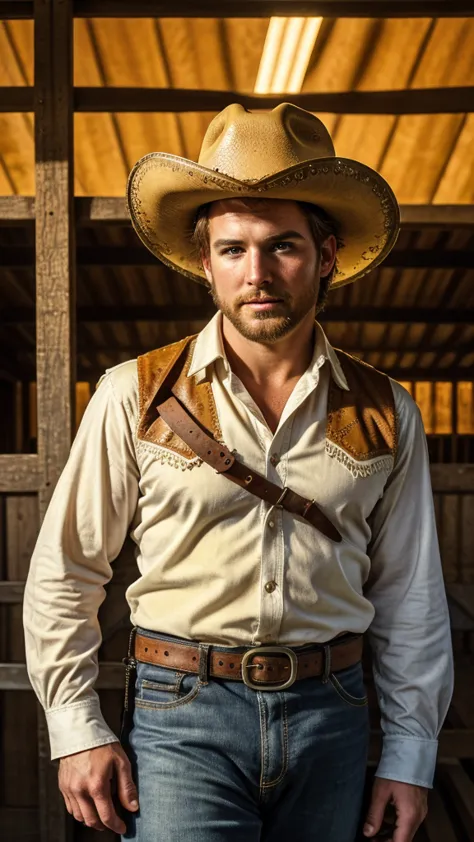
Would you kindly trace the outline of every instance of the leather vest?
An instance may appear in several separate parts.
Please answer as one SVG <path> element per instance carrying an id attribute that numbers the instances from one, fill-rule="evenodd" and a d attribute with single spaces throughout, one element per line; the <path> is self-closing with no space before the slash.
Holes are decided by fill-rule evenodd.
<path id="1" fill-rule="evenodd" d="M 391 470 L 396 456 L 397 440 L 397 421 L 393 393 L 389 378 L 372 367 L 340 350 L 335 350 L 350 390 L 341 389 L 331 376 L 328 396 L 326 452 L 342 464 L 355 476 L 369 476 L 381 470 Z M 208 430 L 218 442 L 223 440 L 211 384 L 207 379 L 198 383 L 195 377 L 187 377 L 193 355 L 196 336 L 191 336 L 171 345 L 166 346 L 138 357 L 139 413 L 137 436 L 139 440 L 157 445 L 176 455 L 179 460 L 194 461 L 196 457 L 193 451 L 171 430 L 157 413 L 156 406 L 171 396 L 171 390 L 200 424 Z"/>

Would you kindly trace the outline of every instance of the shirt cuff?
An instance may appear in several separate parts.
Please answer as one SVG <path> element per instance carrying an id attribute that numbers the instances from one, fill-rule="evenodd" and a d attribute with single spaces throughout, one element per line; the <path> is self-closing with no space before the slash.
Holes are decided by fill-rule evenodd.
<path id="1" fill-rule="evenodd" d="M 375 776 L 416 785 L 432 789 L 436 763 L 438 741 L 400 735 L 384 736 L 382 754 Z"/>
<path id="2" fill-rule="evenodd" d="M 56 708 L 52 708 L 45 712 L 49 734 L 52 760 L 102 745 L 120 741 L 106 724 L 101 713 L 99 701 L 89 699 Z"/>

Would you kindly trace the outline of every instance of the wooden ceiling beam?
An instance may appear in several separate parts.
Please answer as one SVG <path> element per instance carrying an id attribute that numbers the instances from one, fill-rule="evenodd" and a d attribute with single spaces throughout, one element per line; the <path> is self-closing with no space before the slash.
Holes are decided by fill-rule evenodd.
<path id="1" fill-rule="evenodd" d="M 454 250 L 404 249 L 394 249 L 385 259 L 383 263 L 385 267 L 419 268 L 428 269 L 455 268 L 469 269 L 474 268 L 474 250 L 464 249 Z M 135 267 L 142 266 L 158 266 L 158 259 L 148 250 L 140 245 L 135 247 L 123 246 L 82 246 L 77 249 L 76 256 L 78 265 L 85 266 Z M 20 246 L 0 246 L 0 258 L 1 266 L 5 268 L 26 268 L 34 264 L 34 247 Z"/>
<path id="2" fill-rule="evenodd" d="M 248 109 L 273 109 L 282 102 L 282 95 L 250 95 L 229 91 L 137 88 L 96 88 L 75 88 L 75 110 L 87 112 L 182 112 L 219 112 L 231 103 L 239 103 Z M 360 91 L 288 94 L 294 104 L 309 111 L 342 114 L 419 114 L 464 113 L 474 111 L 474 87 L 441 88 L 380 91 Z"/>
<path id="3" fill-rule="evenodd" d="M 454 367 L 428 369 L 422 368 L 392 368 L 383 367 L 383 371 L 395 380 L 402 382 L 407 381 L 426 382 L 448 382 L 471 381 L 474 376 L 474 366 L 464 368 Z"/>
<path id="4" fill-rule="evenodd" d="M 398 307 L 346 306 L 329 306 L 319 317 L 322 323 L 366 322 L 370 323 L 451 324 L 472 324 L 474 320 L 474 310 L 466 308 L 450 309 Z M 77 309 L 78 322 L 162 322 L 207 321 L 215 312 L 210 298 L 208 303 L 193 306 L 165 305 L 132 305 L 81 307 Z M 0 309 L 0 324 L 31 323 L 35 321 L 35 307 L 12 307 Z"/>
<path id="5" fill-rule="evenodd" d="M 265 95 L 245 94 L 231 91 L 159 88 L 113 87 L 74 87 L 74 108 L 75 112 L 122 113 L 154 113 L 219 112 L 231 103 L 239 103 L 249 109 L 271 109 L 280 104 L 284 95 Z M 402 115 L 409 114 L 474 113 L 474 86 L 431 88 L 378 91 L 359 91 L 287 94 L 294 104 L 310 111 L 344 115 L 350 114 Z M 33 110 L 34 87 L 0 87 L 0 112 L 29 112 Z"/>
<path id="6" fill-rule="evenodd" d="M 158 17 L 172 17 L 215 18 L 219 12 L 221 17 L 254 18 L 277 16 L 322 16 L 327 18 L 350 17 L 390 18 L 418 17 L 470 17 L 474 15 L 474 8 L 471 0 L 426 0 L 221 0 L 218 9 L 214 0 L 175 0 L 172 4 L 164 0 L 74 0 L 74 17 L 117 17 L 121 18 Z M 33 0 L 0 0 L 0 19 L 27 19 L 33 17 Z"/>
<path id="7" fill-rule="evenodd" d="M 414 353 L 439 353 L 440 357 L 444 356 L 449 353 L 454 353 L 458 356 L 452 364 L 454 368 L 458 366 L 463 357 L 474 352 L 474 342 L 457 345 L 453 342 L 450 347 L 440 350 L 439 346 L 428 345 L 423 343 L 416 347 L 397 346 L 393 342 L 388 345 L 384 344 L 377 347 L 363 348 L 359 347 L 355 348 L 350 343 L 335 341 L 336 347 L 364 360 L 369 354 L 382 353 L 399 353 L 403 354 Z M 134 357 L 144 353 L 160 345 L 158 335 L 155 343 L 148 344 L 138 343 L 125 345 L 118 342 L 97 344 L 86 340 L 78 342 L 78 354 L 104 353 L 109 354 L 127 354 Z"/>
<path id="8" fill-rule="evenodd" d="M 421 228 L 443 228 L 451 230 L 462 228 L 474 228 L 474 205 L 401 205 L 401 227 L 407 230 L 417 230 Z M 130 225 L 125 198 L 119 197 L 99 197 L 76 197 L 75 201 L 77 226 L 86 227 L 98 225 Z M 35 218 L 35 197 L 13 196 L 0 196 L 0 227 L 33 223 Z"/>
<path id="9" fill-rule="evenodd" d="M 474 377 L 474 366 L 464 368 L 456 368 L 452 367 L 441 369 L 432 369 L 412 368 L 402 369 L 398 367 L 391 369 L 387 367 L 378 368 L 395 380 L 402 382 L 447 382 L 451 383 L 472 381 Z M 78 360 L 78 380 L 84 380 L 92 383 L 96 383 L 104 371 L 104 366 L 97 363 L 92 356 L 93 364 L 83 365 Z"/>

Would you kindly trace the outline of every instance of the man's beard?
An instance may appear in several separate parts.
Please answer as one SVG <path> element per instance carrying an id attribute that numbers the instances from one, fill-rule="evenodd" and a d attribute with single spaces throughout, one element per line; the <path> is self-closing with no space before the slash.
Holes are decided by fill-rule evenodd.
<path id="1" fill-rule="evenodd" d="M 216 290 L 214 282 L 211 283 L 210 292 L 215 305 L 243 337 L 249 340 L 263 344 L 272 344 L 291 333 L 317 303 L 318 291 L 319 284 L 315 281 L 312 287 L 308 288 L 304 296 L 300 297 L 296 302 L 287 295 L 263 293 L 256 291 L 241 297 L 230 303 L 221 299 Z M 278 315 L 272 310 L 254 311 L 251 318 L 245 318 L 243 305 L 250 300 L 264 300 L 268 298 L 276 298 L 281 299 L 276 307 L 281 311 Z"/>

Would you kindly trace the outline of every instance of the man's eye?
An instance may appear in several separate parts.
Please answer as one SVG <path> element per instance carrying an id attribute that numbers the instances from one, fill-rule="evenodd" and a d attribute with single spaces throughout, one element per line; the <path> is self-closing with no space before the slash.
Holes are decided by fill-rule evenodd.
<path id="1" fill-rule="evenodd" d="M 229 247 L 223 250 L 222 254 L 227 254 L 234 255 L 240 253 L 241 249 L 241 248 L 236 246 L 234 247 Z"/>
<path id="2" fill-rule="evenodd" d="M 290 250 L 293 246 L 294 245 L 290 242 L 286 242 L 282 241 L 283 242 L 278 242 L 274 244 L 274 246 L 275 250 L 280 251 L 285 251 Z"/>

